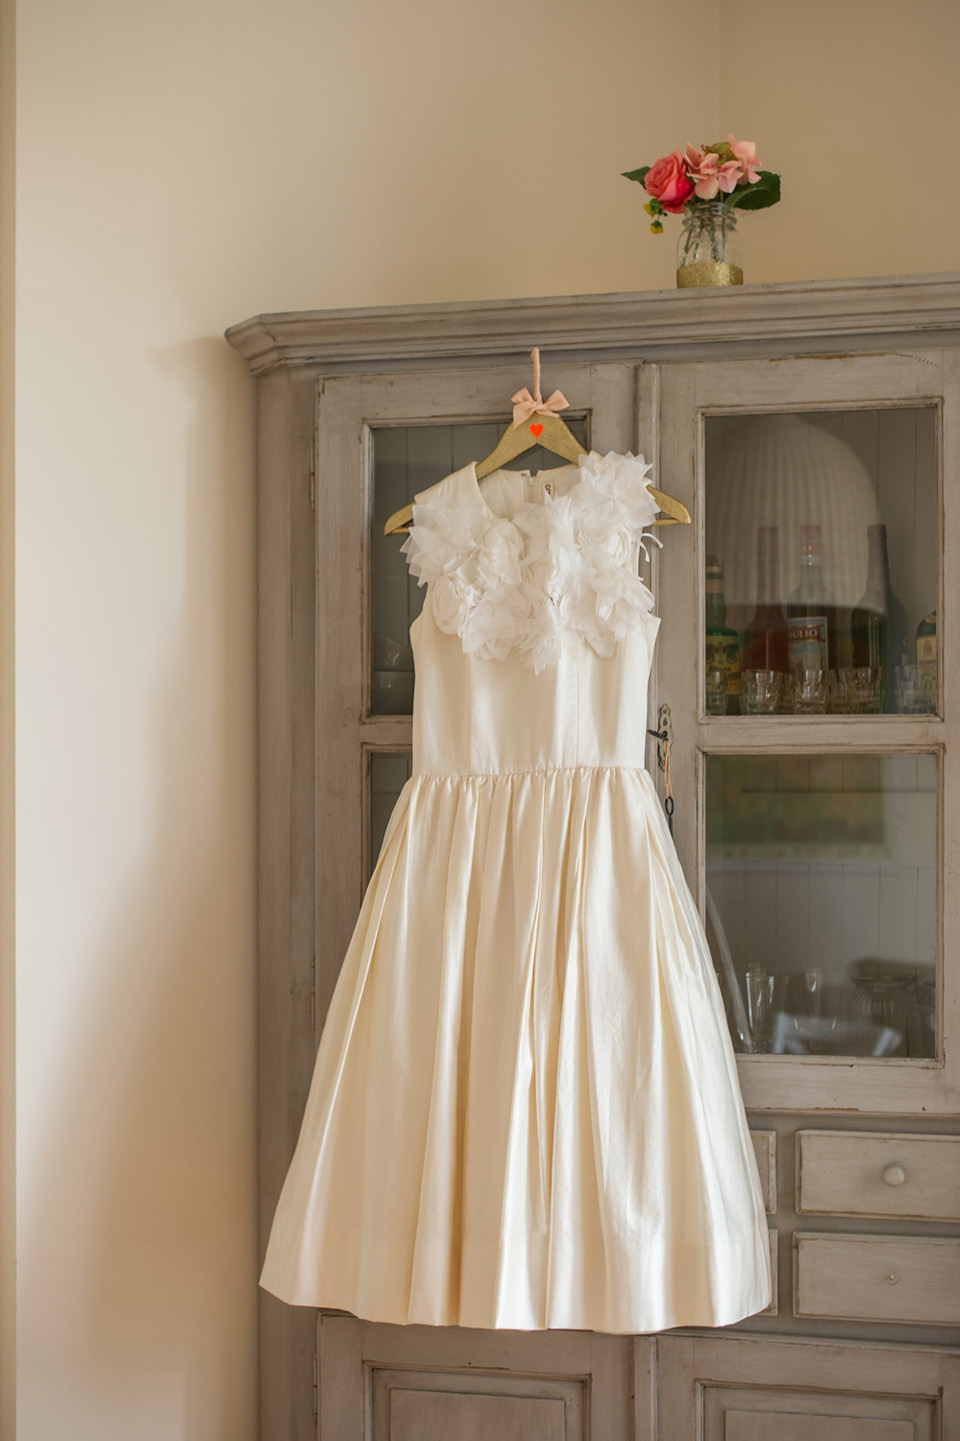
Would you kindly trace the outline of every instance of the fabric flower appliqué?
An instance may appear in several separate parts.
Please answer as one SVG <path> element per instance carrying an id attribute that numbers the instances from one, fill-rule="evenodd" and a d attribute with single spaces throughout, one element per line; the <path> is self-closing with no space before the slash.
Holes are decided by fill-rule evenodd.
<path id="1" fill-rule="evenodd" d="M 653 596 L 636 571 L 637 551 L 653 538 L 642 531 L 659 509 L 648 488 L 649 466 L 639 457 L 611 452 L 604 457 L 592 452 L 579 461 L 579 476 L 568 494 L 522 505 L 511 519 L 498 518 L 481 500 L 416 505 L 408 539 L 402 547 L 413 575 L 430 587 L 434 618 L 441 632 L 460 636 L 465 652 L 487 659 L 502 659 L 513 652 L 537 673 L 558 660 L 564 647 L 581 639 L 604 657 L 653 610 Z"/>

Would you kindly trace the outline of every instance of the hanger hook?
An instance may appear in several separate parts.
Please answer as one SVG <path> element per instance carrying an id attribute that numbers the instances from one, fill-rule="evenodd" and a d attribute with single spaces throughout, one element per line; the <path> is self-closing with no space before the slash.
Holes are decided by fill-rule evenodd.
<path id="1" fill-rule="evenodd" d="M 540 377 L 540 356 L 538 347 L 534 347 L 531 352 L 531 356 L 534 368 L 534 396 L 538 404 L 542 403 L 542 399 Z"/>

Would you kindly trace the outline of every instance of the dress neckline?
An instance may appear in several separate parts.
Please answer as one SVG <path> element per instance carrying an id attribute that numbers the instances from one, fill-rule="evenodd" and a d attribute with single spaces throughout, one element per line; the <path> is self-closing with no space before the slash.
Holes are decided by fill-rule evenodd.
<path id="1" fill-rule="evenodd" d="M 573 466 L 551 468 L 554 473 L 573 472 L 570 488 L 556 499 L 546 492 L 542 503 L 523 501 L 511 516 L 499 516 L 483 495 L 472 463 L 417 498 L 409 535 L 402 548 L 413 576 L 431 587 L 432 614 L 440 632 L 459 635 L 465 652 L 481 659 L 503 659 L 512 652 L 536 672 L 558 661 L 566 646 L 584 641 L 600 656 L 611 656 L 620 640 L 652 618 L 654 597 L 637 572 L 637 550 L 643 543 L 643 527 L 657 512 L 646 478 L 650 468 L 641 456 L 587 453 Z M 508 470 L 490 473 L 522 477 L 524 472 Z"/>
<path id="2" fill-rule="evenodd" d="M 477 462 L 471 462 L 467 468 L 467 476 L 474 494 L 474 498 L 479 501 L 487 517 L 496 523 L 513 522 L 518 514 L 526 508 L 541 509 L 545 508 L 548 501 L 552 504 L 562 496 L 551 497 L 545 492 L 539 501 L 522 500 L 516 510 L 510 516 L 503 516 L 494 510 L 487 500 L 483 492 L 483 487 L 477 475 Z M 555 472 L 576 471 L 576 477 L 570 487 L 562 493 L 564 497 L 573 495 L 583 482 L 583 472 L 581 464 L 572 461 L 566 465 L 548 468 L 535 473 L 535 478 L 546 477 Z M 502 467 L 483 478 L 487 480 L 499 475 L 534 478 L 534 473 L 524 470 L 516 470 L 506 467 Z M 585 451 L 584 458 L 589 454 Z"/>

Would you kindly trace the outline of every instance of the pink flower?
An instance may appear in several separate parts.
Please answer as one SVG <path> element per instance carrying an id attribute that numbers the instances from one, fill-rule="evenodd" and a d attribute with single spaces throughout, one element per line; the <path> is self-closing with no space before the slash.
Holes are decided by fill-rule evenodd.
<path id="1" fill-rule="evenodd" d="M 748 183 L 756 183 L 760 178 L 759 170 L 760 164 L 757 156 L 754 142 L 738 142 L 731 132 L 728 137 L 728 142 L 730 149 L 739 165 L 741 173 L 746 179 Z"/>
<path id="2" fill-rule="evenodd" d="M 687 160 L 690 178 L 694 181 L 696 197 L 706 200 L 715 199 L 719 190 L 729 194 L 734 190 L 743 172 L 739 161 L 735 159 L 721 162 L 721 157 L 714 150 L 700 149 L 687 145 Z"/>
<path id="3" fill-rule="evenodd" d="M 650 167 L 644 180 L 644 187 L 651 196 L 658 200 L 665 211 L 676 214 L 682 213 L 687 201 L 694 191 L 694 185 L 687 173 L 687 163 L 678 149 L 659 159 Z"/>

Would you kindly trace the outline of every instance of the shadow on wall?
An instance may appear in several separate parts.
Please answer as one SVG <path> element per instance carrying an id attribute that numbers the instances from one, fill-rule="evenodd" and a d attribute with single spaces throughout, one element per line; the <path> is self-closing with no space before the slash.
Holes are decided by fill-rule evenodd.
<path id="1" fill-rule="evenodd" d="M 22 1286 L 26 1306 L 57 1313 L 34 1316 L 27 1334 L 44 1338 L 44 1350 L 24 1359 L 50 1421 L 31 1434 L 60 1434 L 65 1414 L 74 1418 L 73 1437 L 243 1441 L 256 1435 L 255 1005 L 254 734 L 254 519 L 250 393 L 242 364 L 223 342 L 208 339 L 163 350 L 154 360 L 196 403 L 184 476 L 182 553 L 174 557 L 184 585 L 182 620 L 156 700 L 156 729 L 143 748 L 155 768 L 156 819 L 96 965 L 96 982 L 62 1073 L 77 1080 L 58 1100 L 59 1122 L 48 1135 L 37 1193 L 23 1206 Z"/>

